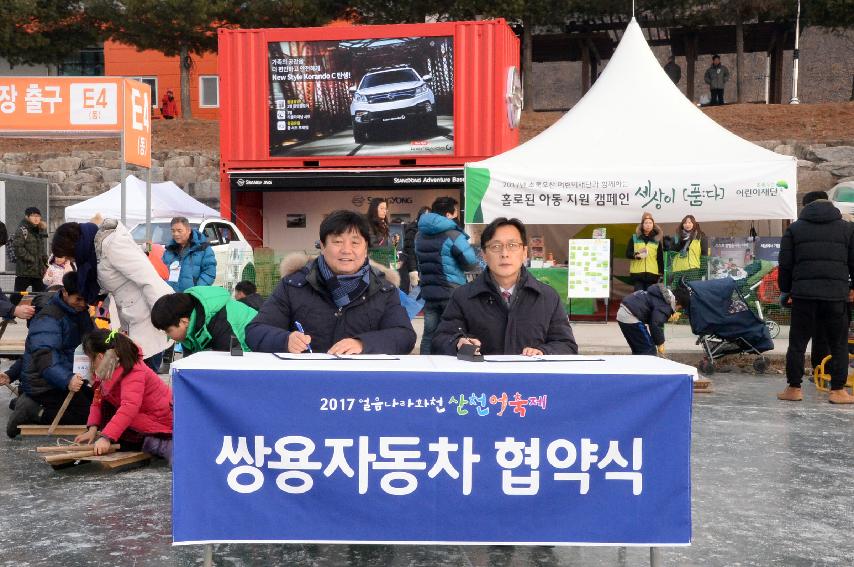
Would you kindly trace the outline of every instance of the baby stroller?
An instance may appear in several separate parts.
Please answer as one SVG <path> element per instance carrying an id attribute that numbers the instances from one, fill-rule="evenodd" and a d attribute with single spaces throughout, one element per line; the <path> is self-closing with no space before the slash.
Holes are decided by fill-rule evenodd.
<path id="1" fill-rule="evenodd" d="M 715 360 L 731 354 L 749 353 L 760 355 L 752 364 L 757 373 L 764 373 L 769 365 L 768 360 L 760 353 L 773 349 L 774 345 L 765 323 L 748 307 L 744 297 L 738 288 L 735 280 L 728 277 L 720 279 L 686 282 L 691 292 L 691 299 L 689 315 L 692 332 L 698 337 L 696 344 L 703 346 L 707 356 L 698 364 L 698 369 L 705 374 L 713 374 L 715 370 Z"/>

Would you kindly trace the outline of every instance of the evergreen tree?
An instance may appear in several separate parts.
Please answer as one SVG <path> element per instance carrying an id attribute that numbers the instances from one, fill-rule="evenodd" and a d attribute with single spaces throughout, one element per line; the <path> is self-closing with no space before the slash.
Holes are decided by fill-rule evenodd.
<path id="1" fill-rule="evenodd" d="M 85 3 L 78 0 L 3 0 L 0 4 L 0 56 L 8 60 L 11 65 L 36 64 L 58 65 L 77 52 L 82 48 L 96 44 L 99 39 L 97 29 L 91 25 L 86 16 Z"/>

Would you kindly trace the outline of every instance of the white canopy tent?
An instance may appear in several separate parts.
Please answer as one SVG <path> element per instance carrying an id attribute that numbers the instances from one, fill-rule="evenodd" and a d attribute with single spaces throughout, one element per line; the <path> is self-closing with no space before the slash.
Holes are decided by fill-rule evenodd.
<path id="1" fill-rule="evenodd" d="M 219 217 L 218 211 L 200 202 L 189 195 L 173 182 L 152 183 L 151 218 L 169 218 L 177 216 L 194 217 Z M 118 184 L 106 192 L 79 203 L 65 208 L 65 221 L 86 222 L 98 213 L 107 218 L 121 219 L 121 184 Z M 130 174 L 126 179 L 127 199 L 126 219 L 129 227 L 146 221 L 146 182 Z"/>
<path id="2" fill-rule="evenodd" d="M 638 223 L 643 211 L 650 211 L 658 222 L 678 222 L 687 214 L 694 214 L 700 222 L 796 218 L 797 159 L 777 154 L 740 138 L 713 121 L 684 96 L 665 73 L 649 47 L 637 22 L 632 18 L 612 58 L 590 91 L 565 116 L 541 134 L 508 152 L 465 166 L 466 222 L 483 223 L 501 216 L 517 216 L 529 224 Z"/>

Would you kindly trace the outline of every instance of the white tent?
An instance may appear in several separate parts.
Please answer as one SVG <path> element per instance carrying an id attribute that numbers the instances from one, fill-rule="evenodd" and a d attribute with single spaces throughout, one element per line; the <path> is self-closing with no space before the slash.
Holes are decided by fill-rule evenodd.
<path id="1" fill-rule="evenodd" d="M 466 222 L 483 223 L 500 216 L 518 216 L 526 222 L 538 224 L 638 223 L 642 211 L 650 211 L 658 222 L 679 222 L 685 214 L 694 214 L 699 221 L 796 218 L 797 158 L 780 155 L 740 138 L 710 119 L 683 95 L 665 73 L 646 42 L 638 23 L 632 18 L 612 58 L 590 91 L 563 117 L 540 135 L 513 149 L 483 161 L 465 164 Z"/>
<path id="2" fill-rule="evenodd" d="M 194 217 L 219 217 L 219 212 L 196 200 L 171 181 L 152 184 L 151 218 L 169 218 L 177 216 Z M 99 213 L 105 218 L 121 219 L 121 184 L 118 184 L 106 192 L 79 203 L 65 208 L 65 221 L 85 222 Z M 126 179 L 126 219 L 129 227 L 146 220 L 146 182 L 130 174 Z"/>

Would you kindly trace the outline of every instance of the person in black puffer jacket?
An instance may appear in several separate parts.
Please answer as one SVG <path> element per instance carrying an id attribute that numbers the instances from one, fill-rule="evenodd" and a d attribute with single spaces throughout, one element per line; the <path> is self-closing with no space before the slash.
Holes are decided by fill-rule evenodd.
<path id="1" fill-rule="evenodd" d="M 842 219 L 841 213 L 829 200 L 825 191 L 807 193 L 803 199 L 804 206 L 797 221 L 788 227 L 782 239 L 779 260 L 778 282 L 781 293 L 781 304 L 792 308 L 789 344 L 786 357 L 786 371 L 788 386 L 777 398 L 786 401 L 802 401 L 801 387 L 806 346 L 815 333 L 817 325 L 823 326 L 831 353 L 831 390 L 828 401 L 835 404 L 853 404 L 854 397 L 843 388 L 847 378 L 847 332 L 848 326 L 846 306 L 851 281 L 854 276 L 854 231 L 851 224 Z"/>
<path id="2" fill-rule="evenodd" d="M 415 220 L 407 224 L 404 231 L 404 239 L 403 250 L 400 256 L 400 265 L 399 269 L 401 281 L 400 288 L 403 292 L 407 294 L 419 284 L 418 262 L 415 250 L 415 241 L 418 231 L 418 223 L 422 215 L 430 211 L 430 207 L 422 207 L 418 212 Z"/>
<path id="3" fill-rule="evenodd" d="M 663 326 L 677 310 L 689 308 L 690 294 L 686 288 L 681 286 L 671 290 L 661 284 L 654 284 L 646 290 L 635 291 L 623 299 L 616 317 L 620 328 L 631 350 L 633 355 L 655 355 L 659 352 L 663 355 L 665 339 Z"/>

